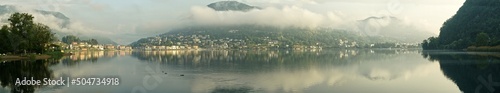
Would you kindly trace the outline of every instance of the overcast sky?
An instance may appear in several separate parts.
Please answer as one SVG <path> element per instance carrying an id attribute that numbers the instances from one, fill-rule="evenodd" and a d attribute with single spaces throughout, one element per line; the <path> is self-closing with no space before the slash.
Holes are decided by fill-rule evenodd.
<path id="1" fill-rule="evenodd" d="M 95 32 L 103 32 L 98 34 L 104 36 L 108 37 L 120 44 L 129 44 L 134 41 L 145 37 L 154 36 L 166 32 L 170 29 L 175 27 L 189 25 L 192 23 L 200 23 L 221 22 L 218 20 L 210 20 L 206 18 L 221 17 L 228 17 L 225 21 L 230 24 L 237 23 L 232 21 L 243 18 L 233 16 L 243 16 L 247 17 L 256 16 L 249 19 L 258 21 L 252 23 L 262 23 L 259 18 L 271 18 L 277 20 L 276 24 L 281 22 L 285 23 L 298 22 L 303 24 L 285 24 L 288 25 L 295 25 L 311 27 L 322 26 L 332 24 L 341 24 L 338 22 L 346 22 L 346 20 L 360 20 L 372 16 L 394 16 L 426 29 L 431 32 L 438 34 L 440 26 L 455 13 L 466 0 L 236 0 L 247 4 L 267 8 L 263 11 L 248 13 L 249 14 L 235 13 L 221 13 L 207 10 L 206 5 L 220 0 L 2 0 L 0 4 L 17 5 L 28 8 L 62 12 L 74 22 L 87 29 L 77 32 L 85 34 L 95 34 Z M 302 15 L 300 16 L 286 16 L 288 15 Z M 291 19 L 301 19 L 297 21 Z M 280 12 L 282 17 L 274 15 L 280 15 Z M 214 15 L 206 15 L 212 13 Z"/>

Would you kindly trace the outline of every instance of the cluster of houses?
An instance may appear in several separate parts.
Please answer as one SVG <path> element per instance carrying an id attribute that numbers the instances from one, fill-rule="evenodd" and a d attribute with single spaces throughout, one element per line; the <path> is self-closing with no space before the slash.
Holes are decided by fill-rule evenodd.
<path id="1" fill-rule="evenodd" d="M 350 40 L 342 39 L 338 39 L 338 41 L 329 43 L 330 44 L 313 43 L 309 45 L 307 44 L 297 44 L 297 42 L 284 42 L 272 37 L 265 37 L 243 38 L 235 37 L 219 38 L 208 35 L 186 35 L 179 34 L 175 35 L 166 35 L 162 36 L 150 37 L 144 39 L 140 41 L 134 49 L 141 50 L 185 50 L 202 48 L 205 49 L 293 49 L 297 50 L 306 49 L 323 49 L 323 47 L 344 48 L 415 48 L 419 47 L 419 43 L 390 43 L 390 47 L 385 43 L 380 43 L 366 44 Z M 231 30 L 228 32 L 234 33 L 239 30 Z"/>
<path id="2" fill-rule="evenodd" d="M 114 45 L 110 44 L 100 45 L 95 45 L 89 44 L 86 42 L 71 42 L 73 43 L 63 46 L 62 47 L 67 50 L 80 50 L 84 51 L 89 50 L 132 50 L 132 47 L 128 46 L 120 45 Z"/>
<path id="3" fill-rule="evenodd" d="M 339 43 L 338 43 L 340 47 L 350 48 L 355 47 L 360 45 L 356 44 L 358 43 L 354 41 L 350 42 L 347 40 L 345 40 L 339 39 Z"/>
<path id="4" fill-rule="evenodd" d="M 196 50 L 200 48 L 197 46 L 144 46 L 142 47 L 138 47 L 134 49 L 136 49 L 148 51 L 153 50 Z"/>

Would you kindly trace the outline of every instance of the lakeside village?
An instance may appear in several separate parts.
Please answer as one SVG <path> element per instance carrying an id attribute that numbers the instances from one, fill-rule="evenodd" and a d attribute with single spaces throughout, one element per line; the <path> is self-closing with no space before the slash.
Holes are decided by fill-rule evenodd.
<path id="1" fill-rule="evenodd" d="M 104 44 L 90 44 L 86 42 L 73 42 L 69 44 L 68 44 L 61 42 L 55 42 L 55 46 L 56 45 L 60 46 L 61 50 L 78 51 L 112 51 L 116 50 L 131 51 L 132 49 L 132 47 L 123 45 Z M 50 47 L 53 48 L 57 48 L 55 47 Z"/>
<path id="2" fill-rule="evenodd" d="M 354 41 L 345 40 L 339 39 L 336 43 L 335 41 L 336 46 L 325 47 L 325 46 L 319 43 L 314 44 L 310 45 L 290 45 L 281 43 L 279 40 L 274 40 L 267 37 L 261 37 L 262 41 L 257 44 L 248 44 L 253 41 L 247 40 L 227 38 L 217 38 L 219 39 L 210 38 L 210 35 L 191 35 L 187 36 L 177 35 L 179 36 L 162 37 L 156 36 L 158 37 L 149 37 L 141 40 L 138 47 L 133 47 L 134 50 L 150 51 L 155 50 L 187 50 L 210 49 L 218 50 L 229 49 L 291 49 L 295 50 L 312 49 L 335 48 L 419 48 L 419 43 L 380 43 L 374 44 L 362 45 Z"/>
<path id="3" fill-rule="evenodd" d="M 199 49 L 198 46 L 155 46 L 137 47 L 133 48 L 133 47 L 125 45 L 121 45 L 105 44 L 92 44 L 85 42 L 72 42 L 71 44 L 67 44 L 62 42 L 56 42 L 53 44 L 60 46 L 60 50 L 67 51 L 124 51 L 141 50 L 145 51 L 160 50 L 195 50 Z M 56 47 L 51 47 L 51 49 L 54 49 L 58 47 Z"/>
<path id="4" fill-rule="evenodd" d="M 67 44 L 62 42 L 56 42 L 55 44 L 61 47 L 61 50 L 78 51 L 122 51 L 141 50 L 145 51 L 160 50 L 186 50 L 199 49 L 198 46 L 154 46 L 138 47 L 132 48 L 131 46 L 123 45 L 104 44 L 90 44 L 86 42 L 72 42 L 71 44 Z M 53 47 L 51 48 L 55 48 L 57 47 Z"/>
<path id="5" fill-rule="evenodd" d="M 268 42 L 267 44 L 246 45 L 244 40 L 225 39 L 211 40 L 207 40 L 193 39 L 193 41 L 177 42 L 176 45 L 148 45 L 139 47 L 135 47 L 124 45 L 100 44 L 90 44 L 86 42 L 72 42 L 71 44 L 67 44 L 62 42 L 58 42 L 55 44 L 61 46 L 62 50 L 79 51 L 130 51 L 134 50 L 139 51 L 154 51 L 177 50 L 190 50 L 213 49 L 217 50 L 226 49 L 272 49 L 276 49 L 280 47 L 277 41 Z M 324 47 L 317 45 L 312 46 L 296 45 L 283 45 L 283 47 L 290 49 L 298 50 L 305 49 L 321 49 Z M 346 40 L 339 40 L 339 46 L 342 46 L 344 48 L 356 48 L 360 46 L 355 42 L 350 42 Z M 393 48 L 407 48 L 418 47 L 418 44 L 404 43 L 395 43 L 390 45 L 384 45 L 387 46 L 393 46 Z M 149 40 L 153 42 L 162 42 L 161 38 L 158 37 L 149 39 Z M 373 48 L 379 46 L 383 45 L 370 44 L 369 46 Z M 199 44 L 193 44 L 197 42 Z"/>

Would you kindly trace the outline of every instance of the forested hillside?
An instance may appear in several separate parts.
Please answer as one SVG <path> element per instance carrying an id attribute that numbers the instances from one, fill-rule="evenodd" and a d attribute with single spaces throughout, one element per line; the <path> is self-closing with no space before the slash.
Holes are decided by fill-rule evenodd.
<path id="1" fill-rule="evenodd" d="M 325 47 L 365 47 L 372 43 L 389 42 L 396 43 L 394 39 L 375 36 L 365 36 L 356 32 L 325 28 L 311 29 L 292 27 L 283 28 L 268 26 L 246 25 L 238 25 L 236 26 L 209 26 L 187 27 L 170 31 L 157 37 L 144 38 L 131 44 L 134 47 L 146 46 L 175 45 L 190 44 L 190 45 L 194 44 L 202 47 L 207 45 L 218 44 L 224 44 L 222 43 L 231 44 L 237 43 L 239 44 L 234 46 L 248 45 L 249 46 L 258 45 L 267 45 L 269 44 L 285 46 L 287 45 L 292 46 L 292 45 L 313 46 L 319 45 Z M 195 42 L 199 41 L 199 43 Z"/>
<path id="2" fill-rule="evenodd" d="M 470 46 L 493 46 L 500 45 L 500 0 L 467 0 L 461 8 L 457 12 L 454 16 L 445 22 L 442 27 L 439 37 L 434 37 L 424 41 L 423 46 L 424 49 L 462 49 L 466 48 Z"/>

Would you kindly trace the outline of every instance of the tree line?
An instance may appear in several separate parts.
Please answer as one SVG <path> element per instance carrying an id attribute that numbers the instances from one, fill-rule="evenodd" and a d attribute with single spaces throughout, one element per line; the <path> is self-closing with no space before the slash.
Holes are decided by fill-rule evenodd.
<path id="1" fill-rule="evenodd" d="M 97 40 L 96 39 L 82 40 L 80 38 L 73 35 L 70 35 L 66 36 L 62 38 L 62 42 L 68 44 L 72 44 L 74 42 L 87 42 L 88 44 L 95 45 L 99 44 Z"/>
<path id="2" fill-rule="evenodd" d="M 500 45 L 500 42 L 497 40 L 490 38 L 491 37 L 487 34 L 487 33 L 483 32 L 476 34 L 476 36 L 475 41 L 465 38 L 460 39 L 456 40 L 449 44 L 443 44 L 439 41 L 444 39 L 440 39 L 440 37 L 431 37 L 425 40 L 421 43 L 423 49 L 426 50 L 445 49 L 463 49 L 465 45 L 466 46 L 493 46 Z"/>

